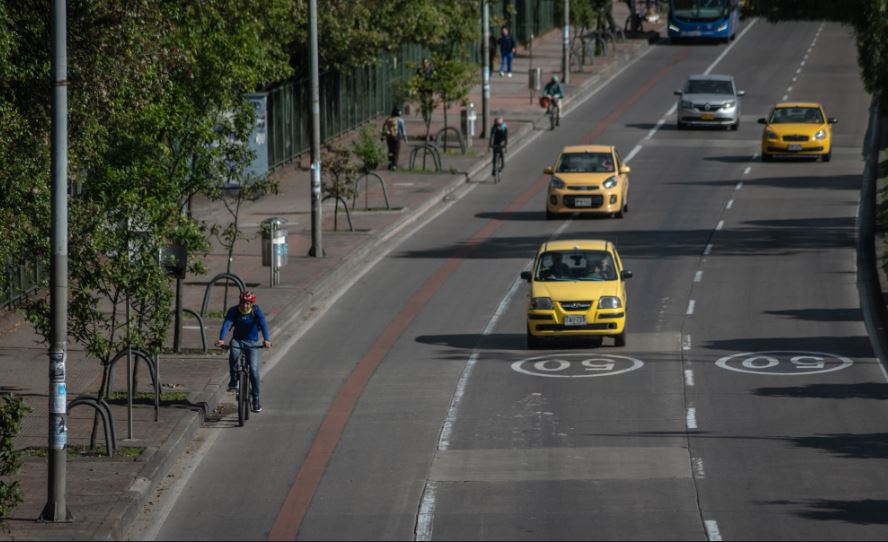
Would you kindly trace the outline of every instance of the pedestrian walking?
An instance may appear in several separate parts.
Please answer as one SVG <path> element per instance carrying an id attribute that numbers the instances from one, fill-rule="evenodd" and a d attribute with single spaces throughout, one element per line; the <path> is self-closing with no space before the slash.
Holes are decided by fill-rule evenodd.
<path id="1" fill-rule="evenodd" d="M 498 46 L 498 40 L 494 32 L 490 32 L 489 36 L 488 49 L 489 60 L 488 64 L 488 68 L 492 71 L 494 64 L 496 56 L 496 50 Z"/>
<path id="2" fill-rule="evenodd" d="M 514 55 L 516 48 L 516 43 L 513 37 L 511 36 L 507 27 L 503 26 L 501 29 L 501 34 L 498 40 L 501 58 L 499 70 L 499 75 L 502 77 L 505 73 L 508 77 L 512 77 L 512 64 Z"/>
<path id="3" fill-rule="evenodd" d="M 397 170 L 399 160 L 400 146 L 402 140 L 406 142 L 407 138 L 405 122 L 401 117 L 401 113 L 398 108 L 394 108 L 391 113 L 391 116 L 386 119 L 383 124 L 381 139 L 385 139 L 388 149 L 388 155 L 389 161 L 388 170 L 393 171 Z"/>

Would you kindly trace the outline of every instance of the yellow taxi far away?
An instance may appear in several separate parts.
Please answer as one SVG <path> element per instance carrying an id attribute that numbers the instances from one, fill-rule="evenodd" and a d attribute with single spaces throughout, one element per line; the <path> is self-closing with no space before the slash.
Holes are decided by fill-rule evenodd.
<path id="1" fill-rule="evenodd" d="M 630 167 L 624 164 L 614 146 L 596 145 L 563 147 L 554 165 L 544 169 L 545 174 L 551 175 L 546 201 L 546 219 L 552 219 L 576 213 L 591 214 L 603 214 L 618 218 L 622 218 L 629 208 L 629 179 Z"/>
<path id="2" fill-rule="evenodd" d="M 831 125 L 838 122 L 836 118 L 828 118 L 821 104 L 810 102 L 784 102 L 776 104 L 767 118 L 759 118 L 758 122 L 765 125 L 761 142 L 761 151 L 762 161 L 769 161 L 776 157 L 809 157 L 818 158 L 827 163 L 831 157 Z"/>

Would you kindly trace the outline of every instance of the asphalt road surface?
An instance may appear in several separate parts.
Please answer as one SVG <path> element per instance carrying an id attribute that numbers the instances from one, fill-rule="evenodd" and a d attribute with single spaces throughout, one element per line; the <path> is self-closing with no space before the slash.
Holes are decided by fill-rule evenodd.
<path id="1" fill-rule="evenodd" d="M 508 154 L 503 183 L 478 185 L 371 268 L 263 378 L 263 412 L 238 430 L 220 430 L 157 532 L 158 539 L 529 539 L 835 540 L 888 538 L 888 471 L 886 377 L 866 334 L 856 286 L 855 227 L 869 99 L 859 77 L 850 28 L 817 22 L 772 24 L 747 21 L 733 44 L 658 45 L 573 111 L 556 131 L 542 133 L 527 148 Z M 630 271 L 627 347 L 567 345 L 541 351 L 525 350 L 526 284 L 517 279 L 541 242 L 553 238 L 613 239 Z M 630 212 L 622 219 L 544 220 L 545 167 L 563 146 L 581 142 L 615 144 L 631 166 Z M 818 101 L 840 122 L 834 126 L 832 162 L 759 161 L 760 116 L 784 99 Z M 745 93 L 740 131 L 675 130 L 673 93 L 691 73 L 731 73 Z"/>

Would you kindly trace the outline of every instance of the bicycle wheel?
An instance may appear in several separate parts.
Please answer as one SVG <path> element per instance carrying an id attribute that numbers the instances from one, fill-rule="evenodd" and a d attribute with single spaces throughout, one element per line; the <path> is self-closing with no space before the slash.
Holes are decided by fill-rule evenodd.
<path id="1" fill-rule="evenodd" d="M 557 108 L 553 106 L 550 106 L 550 110 L 549 114 L 550 120 L 550 130 L 554 130 L 556 125 Z"/>
<path id="2" fill-rule="evenodd" d="M 238 374 L 238 399 L 237 403 L 238 419 L 238 425 L 243 426 L 249 415 L 249 390 L 248 377 L 243 368 L 242 362 Z"/>
<path id="3" fill-rule="evenodd" d="M 494 182 L 499 183 L 501 179 L 501 175 L 503 167 L 503 162 L 504 158 L 502 153 L 498 152 L 494 157 L 495 163 L 495 168 L 494 166 L 495 173 Z"/>

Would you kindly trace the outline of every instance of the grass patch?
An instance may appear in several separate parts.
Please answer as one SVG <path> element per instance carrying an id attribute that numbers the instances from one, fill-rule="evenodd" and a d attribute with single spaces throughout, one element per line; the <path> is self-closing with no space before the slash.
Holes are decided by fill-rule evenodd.
<path id="1" fill-rule="evenodd" d="M 107 450 L 105 446 L 98 446 L 95 448 L 91 448 L 87 445 L 79 444 L 68 445 L 66 451 L 67 458 L 72 459 L 90 457 L 107 457 Z M 139 457 L 144 451 L 145 447 L 119 447 L 115 449 L 115 457 L 134 459 Z M 21 450 L 22 457 L 27 458 L 48 458 L 48 451 L 47 447 L 29 447 Z"/>
<path id="2" fill-rule="evenodd" d="M 185 402 L 188 396 L 188 392 L 174 391 L 160 393 L 160 404 L 180 403 Z M 151 392 L 137 392 L 133 398 L 133 404 L 142 404 L 153 405 L 154 401 L 154 394 Z M 126 404 L 127 400 L 127 393 L 122 391 L 110 393 L 106 401 L 110 404 Z"/>

